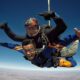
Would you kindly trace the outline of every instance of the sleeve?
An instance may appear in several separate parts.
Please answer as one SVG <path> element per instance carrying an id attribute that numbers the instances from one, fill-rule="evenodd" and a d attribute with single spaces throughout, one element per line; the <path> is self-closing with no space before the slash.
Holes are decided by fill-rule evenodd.
<path id="1" fill-rule="evenodd" d="M 67 28 L 67 26 L 63 20 L 63 19 L 60 18 L 57 14 L 56 12 L 55 14 L 55 18 L 53 15 L 52 18 L 54 21 L 56 25 L 56 27 L 52 29 L 52 31 L 48 34 L 51 35 L 52 35 L 52 34 L 58 37 L 58 36 L 64 32 Z"/>
<path id="2" fill-rule="evenodd" d="M 52 31 L 48 34 L 51 35 L 52 34 L 58 37 L 59 36 L 67 29 L 67 27 L 63 20 L 61 18 L 58 18 L 54 19 L 55 24 L 56 22 L 56 27 L 52 29 Z"/>
<path id="3" fill-rule="evenodd" d="M 55 24 L 56 22 L 56 28 L 55 26 L 54 31 L 56 32 L 56 36 L 57 34 L 58 36 L 64 32 L 67 28 L 67 27 L 64 21 L 60 18 L 55 18 L 57 19 L 54 19 Z"/>
<path id="4" fill-rule="evenodd" d="M 11 49 L 15 50 L 21 53 L 23 53 L 23 49 L 19 48 L 21 49 L 15 47 L 19 46 L 21 45 L 9 43 L 4 43 L 0 42 L 0 46 L 1 46 Z"/>
<path id="5" fill-rule="evenodd" d="M 74 34 L 75 35 L 69 35 L 65 38 L 63 40 L 64 44 L 67 46 L 71 43 L 77 39 L 79 38 Z"/>
<path id="6" fill-rule="evenodd" d="M 7 26 L 5 26 L 4 30 L 5 32 L 8 36 L 9 37 L 13 40 L 15 41 L 19 41 L 20 42 L 24 40 L 26 38 L 23 36 L 19 36 L 12 32 L 10 28 Z"/>

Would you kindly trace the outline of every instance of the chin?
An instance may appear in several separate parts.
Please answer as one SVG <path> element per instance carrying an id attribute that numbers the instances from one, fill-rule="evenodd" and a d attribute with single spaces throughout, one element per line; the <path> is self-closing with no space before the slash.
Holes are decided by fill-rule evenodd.
<path id="1" fill-rule="evenodd" d="M 34 57 L 29 58 L 27 59 L 30 60 L 30 61 L 34 59 Z"/>

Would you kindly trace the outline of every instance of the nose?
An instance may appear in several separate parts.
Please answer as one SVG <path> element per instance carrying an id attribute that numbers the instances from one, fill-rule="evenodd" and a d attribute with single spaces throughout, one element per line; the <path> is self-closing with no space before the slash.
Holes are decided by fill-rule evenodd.
<path id="1" fill-rule="evenodd" d="M 28 52 L 25 53 L 28 55 L 32 54 L 28 51 Z"/>

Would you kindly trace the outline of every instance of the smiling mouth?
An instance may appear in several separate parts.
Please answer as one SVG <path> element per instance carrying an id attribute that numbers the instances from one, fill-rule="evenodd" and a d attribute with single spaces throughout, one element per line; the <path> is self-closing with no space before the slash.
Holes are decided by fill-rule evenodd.
<path id="1" fill-rule="evenodd" d="M 34 56 L 32 55 L 26 55 L 31 58 L 32 57 Z"/>
<path id="2" fill-rule="evenodd" d="M 32 56 L 28 56 L 28 59 L 31 60 L 35 57 Z"/>

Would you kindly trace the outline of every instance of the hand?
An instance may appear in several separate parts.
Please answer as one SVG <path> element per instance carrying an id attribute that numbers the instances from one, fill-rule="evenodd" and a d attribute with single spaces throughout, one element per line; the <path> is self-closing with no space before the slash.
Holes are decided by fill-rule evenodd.
<path id="1" fill-rule="evenodd" d="M 50 19 L 55 17 L 55 12 L 42 12 L 44 13 L 40 13 L 39 15 L 44 17 L 45 20 L 50 20 Z"/>
<path id="2" fill-rule="evenodd" d="M 0 29 L 4 29 L 7 25 L 7 23 L 0 23 Z"/>
<path id="3" fill-rule="evenodd" d="M 22 50 L 23 49 L 22 46 L 17 46 L 13 49 L 16 50 Z"/>

